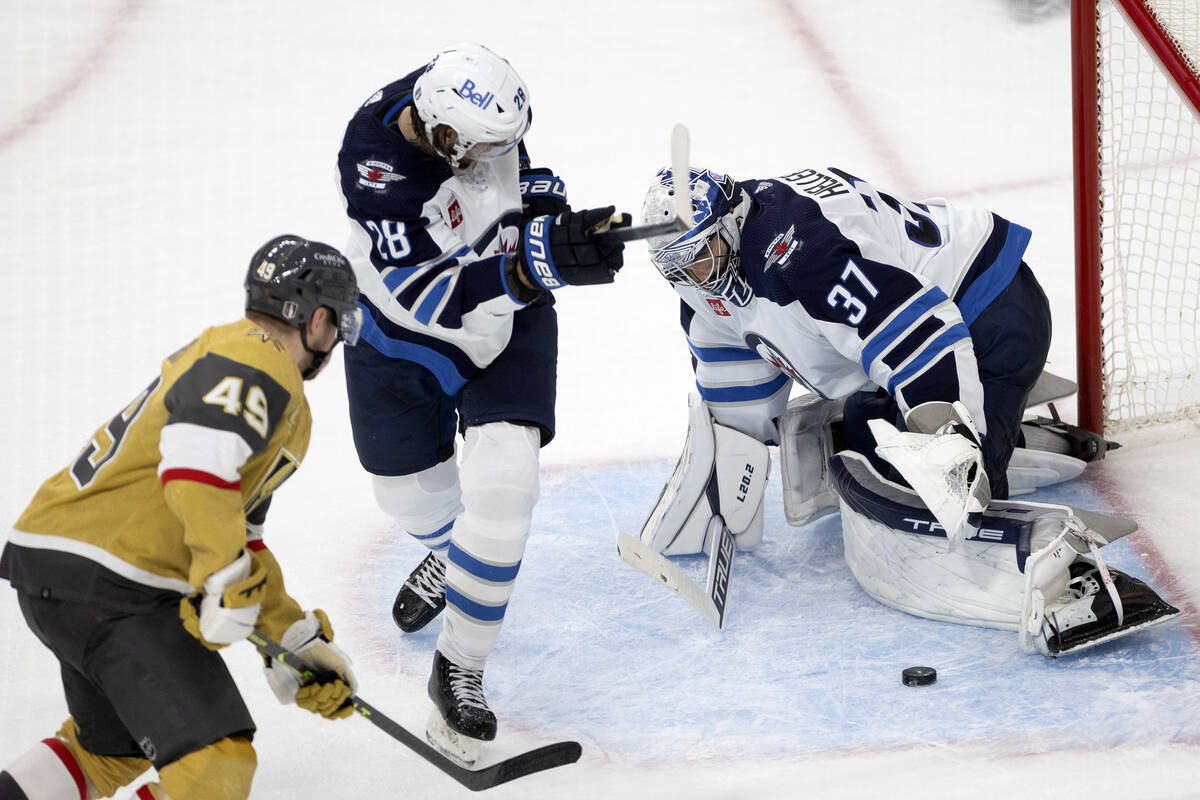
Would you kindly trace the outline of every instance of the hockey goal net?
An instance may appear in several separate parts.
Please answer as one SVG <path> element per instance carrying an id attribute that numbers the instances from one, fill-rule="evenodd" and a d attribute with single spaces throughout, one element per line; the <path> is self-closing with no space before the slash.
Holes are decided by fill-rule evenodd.
<path id="1" fill-rule="evenodd" d="M 1073 99 L 1074 109 L 1077 312 L 1077 347 L 1080 425 L 1099 433 L 1200 416 L 1200 203 L 1200 0 L 1072 0 Z"/>

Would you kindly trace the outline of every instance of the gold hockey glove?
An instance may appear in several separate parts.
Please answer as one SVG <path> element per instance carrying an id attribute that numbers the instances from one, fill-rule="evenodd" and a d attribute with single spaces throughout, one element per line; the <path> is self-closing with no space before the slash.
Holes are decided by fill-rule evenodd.
<path id="1" fill-rule="evenodd" d="M 184 627 L 212 650 L 246 638 L 254 629 L 267 589 L 268 580 L 266 570 L 261 567 L 254 568 L 249 552 L 244 550 L 233 562 L 211 574 L 204 582 L 204 592 L 199 601 L 199 610 L 197 614 L 195 596 L 182 599 L 180 612 Z"/>
<path id="2" fill-rule="evenodd" d="M 289 627 L 280 640 L 282 646 L 296 653 L 318 676 L 318 680 L 302 686 L 299 677 L 287 667 L 274 661 L 268 661 L 265 666 L 265 673 L 269 684 L 280 702 L 286 704 L 294 702 L 302 708 L 330 719 L 343 718 L 353 713 L 353 707 L 345 701 L 357 690 L 358 683 L 351 669 L 351 660 L 341 649 L 332 643 L 333 629 L 324 611 L 315 609 Z"/>

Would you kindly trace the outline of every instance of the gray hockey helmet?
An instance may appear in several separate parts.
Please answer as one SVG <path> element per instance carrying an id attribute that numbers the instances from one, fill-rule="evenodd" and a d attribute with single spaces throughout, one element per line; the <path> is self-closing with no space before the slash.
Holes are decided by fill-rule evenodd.
<path id="1" fill-rule="evenodd" d="M 252 256 L 245 279 L 246 309 L 258 311 L 279 319 L 300 330 L 307 350 L 306 329 L 316 309 L 323 306 L 329 308 L 336 317 L 340 340 L 352 346 L 356 343 L 360 332 L 362 316 L 357 304 L 359 294 L 354 273 L 348 260 L 336 249 L 324 243 L 307 240 L 297 235 L 282 235 L 269 240 Z"/>

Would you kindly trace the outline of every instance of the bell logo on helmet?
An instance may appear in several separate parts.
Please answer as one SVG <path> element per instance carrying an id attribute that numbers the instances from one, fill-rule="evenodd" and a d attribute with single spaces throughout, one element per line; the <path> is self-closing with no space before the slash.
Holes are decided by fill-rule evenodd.
<path id="1" fill-rule="evenodd" d="M 486 110 L 494 97 L 494 93 L 490 92 L 484 93 L 475 92 L 476 85 L 473 79 L 467 78 L 457 93 L 464 99 L 465 99 L 482 110 Z"/>

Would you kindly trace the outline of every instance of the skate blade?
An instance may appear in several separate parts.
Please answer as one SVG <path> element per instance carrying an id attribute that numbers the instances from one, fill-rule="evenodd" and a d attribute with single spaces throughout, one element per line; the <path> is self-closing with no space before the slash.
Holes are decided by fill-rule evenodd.
<path id="1" fill-rule="evenodd" d="M 465 736 L 450 728 L 435 707 L 432 711 L 426 726 L 426 738 L 429 743 L 450 758 L 468 768 L 473 766 L 479 758 L 481 744 L 481 740 Z"/>

